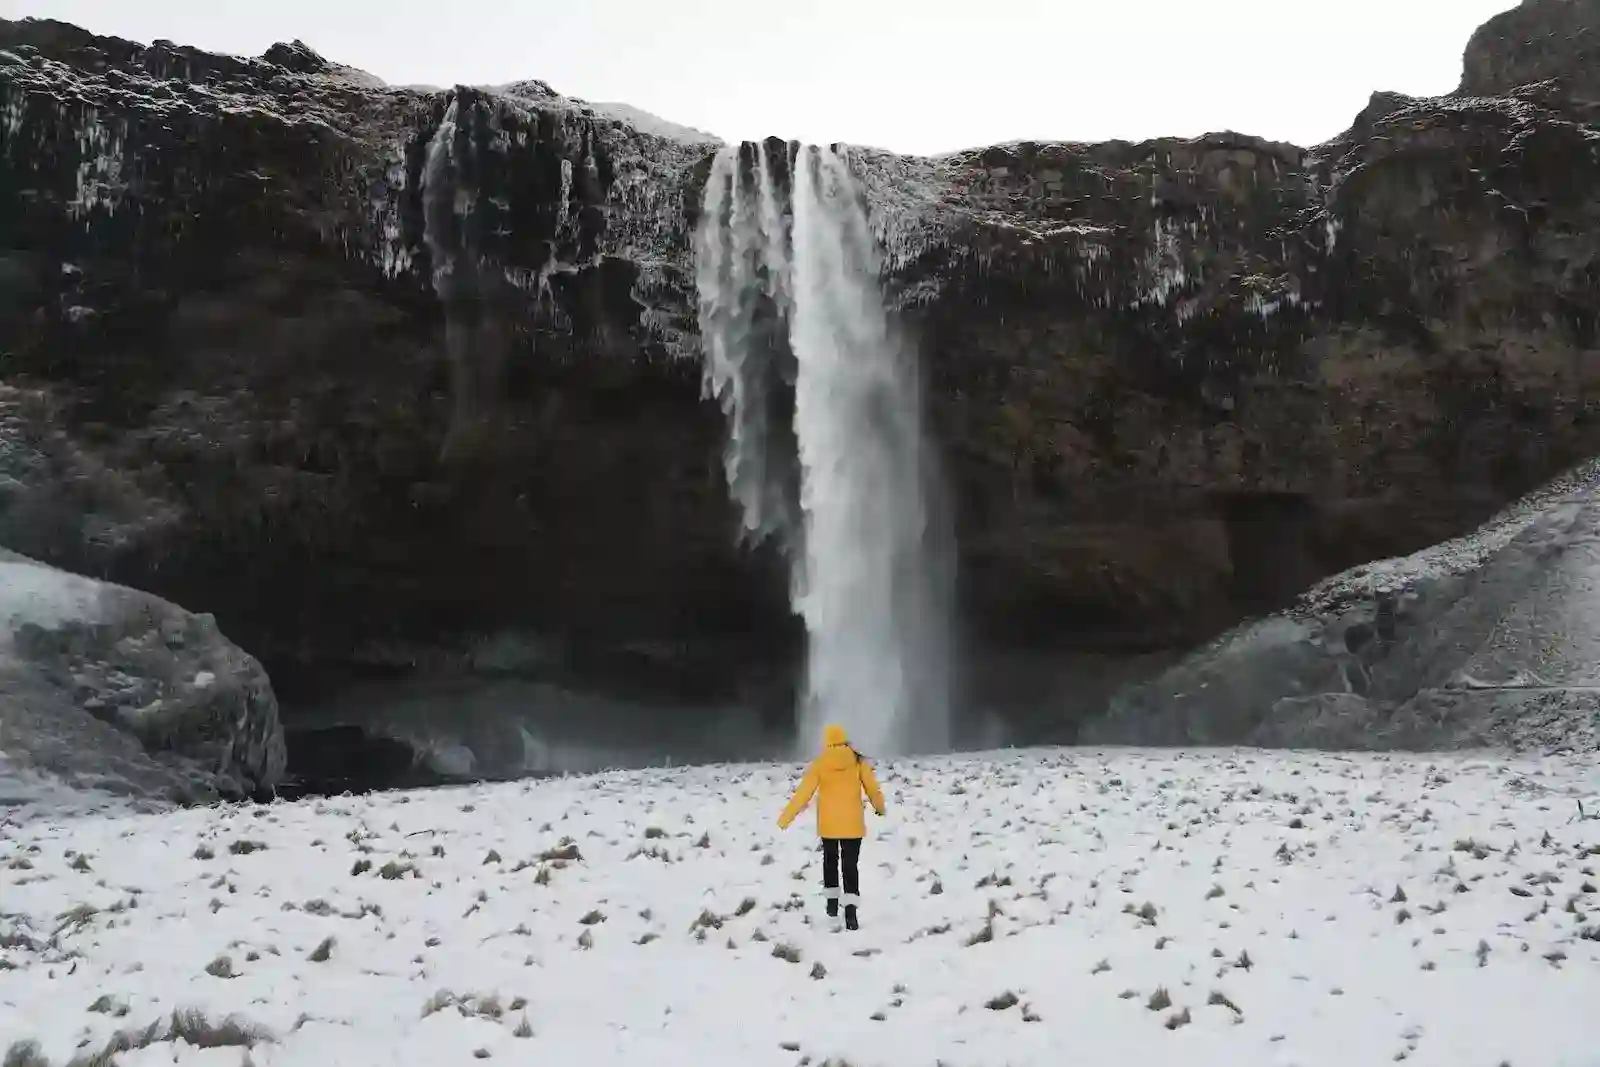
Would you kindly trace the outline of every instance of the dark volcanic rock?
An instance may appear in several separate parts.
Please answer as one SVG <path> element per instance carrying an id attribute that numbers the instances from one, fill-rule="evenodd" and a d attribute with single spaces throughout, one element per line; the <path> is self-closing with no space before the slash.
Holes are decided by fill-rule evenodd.
<path id="1" fill-rule="evenodd" d="M 1318 577 L 1365 560 L 1411 551 L 1469 529 L 1502 503 L 1597 449 L 1595 346 L 1597 338 L 1600 134 L 1524 100 L 1389 100 L 1344 137 L 1310 152 L 1229 135 L 1141 145 L 1013 145 L 936 162 L 897 161 L 903 171 L 947 177 L 966 216 L 953 224 L 958 238 L 909 262 L 902 273 L 918 301 L 958 493 L 969 591 L 1013 600 L 1011 619 L 1032 628 L 1079 624 L 1139 640 L 1181 643 L 1243 613 L 1277 606 Z"/>
<path id="2" fill-rule="evenodd" d="M 273 787 L 284 774 L 286 753 L 273 690 L 258 662 L 225 639 L 210 616 L 193 615 L 156 597 L 62 572 L 0 549 L 0 780 L 36 771 L 79 789 L 187 800 L 250 795 Z"/>
<path id="3" fill-rule="evenodd" d="M 1463 76 L 1459 92 L 1465 95 L 1509 95 L 1532 85 L 1545 92 L 1556 91 L 1576 102 L 1600 106 L 1600 3 L 1595 0 L 1523 0 L 1519 7 L 1496 16 L 1474 33 L 1465 50 Z"/>
<path id="4" fill-rule="evenodd" d="M 81 572 L 116 577 L 215 613 L 293 689 L 299 667 L 401 667 L 469 659 L 472 636 L 523 627 L 589 650 L 687 633 L 785 626 L 782 577 L 732 549 L 733 518 L 717 465 L 721 426 L 701 401 L 698 364 L 676 355 L 686 328 L 683 216 L 688 166 L 707 149 L 642 134 L 523 82 L 495 95 L 463 87 L 447 95 L 375 88 L 288 45 L 271 53 L 294 67 L 102 39 L 56 23 L 0 23 L 0 271 L 7 279 L 0 345 L 6 353 L 0 542 Z M 460 195 L 449 241 L 479 280 L 444 309 L 435 297 L 420 181 L 447 100 L 456 103 Z"/>
<path id="5" fill-rule="evenodd" d="M 55 22 L 0 24 L 0 543 L 214 612 L 295 698 L 358 669 L 468 671 L 491 634 L 521 633 L 557 682 L 671 678 L 711 704 L 742 684 L 724 665 L 793 649 L 783 569 L 770 553 L 742 551 L 721 474 L 721 416 L 701 397 L 689 241 L 714 144 L 644 115 L 561 98 L 540 82 L 433 92 L 385 87 L 296 43 L 251 60 L 100 38 Z M 1543 0 L 1491 21 L 1469 46 L 1462 94 L 1426 101 L 1379 93 L 1344 136 L 1310 150 L 1235 134 L 1131 144 L 1012 143 L 928 160 L 849 149 L 887 252 L 891 298 L 920 340 L 958 517 L 963 602 L 972 631 L 995 643 L 1156 650 L 1184 646 L 1286 602 L 1319 577 L 1459 535 L 1600 445 L 1600 146 L 1582 1 Z"/>

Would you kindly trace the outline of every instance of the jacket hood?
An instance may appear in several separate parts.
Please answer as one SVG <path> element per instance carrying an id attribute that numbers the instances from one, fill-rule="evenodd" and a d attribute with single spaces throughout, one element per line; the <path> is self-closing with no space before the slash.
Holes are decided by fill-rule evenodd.
<path id="1" fill-rule="evenodd" d="M 825 727 L 823 734 L 824 749 L 848 744 L 848 737 L 843 727 L 835 724 L 830 724 Z"/>

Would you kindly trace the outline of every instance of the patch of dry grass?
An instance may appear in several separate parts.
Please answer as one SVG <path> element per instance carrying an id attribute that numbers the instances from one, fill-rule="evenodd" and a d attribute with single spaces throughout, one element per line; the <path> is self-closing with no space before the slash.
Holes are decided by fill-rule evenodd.
<path id="1" fill-rule="evenodd" d="M 426 1018 L 452 1007 L 464 1018 L 479 1018 L 497 1021 L 502 1019 L 508 1011 L 498 994 L 476 994 L 458 995 L 447 989 L 440 989 L 425 1001 L 421 1017 Z M 510 1011 L 519 1012 L 527 1007 L 526 999 L 519 997 L 512 1000 Z"/>
<path id="2" fill-rule="evenodd" d="M 56 936 L 66 932 L 76 932 L 89 924 L 98 913 L 98 909 L 85 903 L 80 903 L 59 914 L 57 918 L 59 924 L 55 932 Z"/>
<path id="3" fill-rule="evenodd" d="M 271 1042 L 275 1039 L 265 1028 L 231 1017 L 215 1023 L 196 1009 L 175 1011 L 169 1018 L 159 1019 L 145 1027 L 116 1032 L 100 1050 L 75 1056 L 65 1067 L 116 1067 L 120 1056 L 164 1043 L 182 1041 L 196 1048 L 242 1048 L 248 1050 L 258 1044 Z M 35 1042 L 26 1040 L 12 1043 L 0 1063 L 0 1067 L 52 1067 Z"/>
<path id="4" fill-rule="evenodd" d="M 0 1067 L 50 1067 L 49 1063 L 43 1056 L 37 1043 L 33 1041 L 20 1041 L 11 1045 L 0 1063 Z"/>

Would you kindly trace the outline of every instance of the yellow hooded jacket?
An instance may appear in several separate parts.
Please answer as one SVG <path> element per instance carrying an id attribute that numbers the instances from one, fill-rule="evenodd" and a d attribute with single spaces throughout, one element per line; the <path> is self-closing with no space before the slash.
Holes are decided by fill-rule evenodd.
<path id="1" fill-rule="evenodd" d="M 870 765 L 849 746 L 847 736 L 842 727 L 831 725 L 824 730 L 824 750 L 811 764 L 778 821 L 779 828 L 786 829 L 817 793 L 817 823 L 819 838 L 861 838 L 866 835 L 862 795 L 864 791 L 878 816 L 885 813 L 884 798 Z"/>

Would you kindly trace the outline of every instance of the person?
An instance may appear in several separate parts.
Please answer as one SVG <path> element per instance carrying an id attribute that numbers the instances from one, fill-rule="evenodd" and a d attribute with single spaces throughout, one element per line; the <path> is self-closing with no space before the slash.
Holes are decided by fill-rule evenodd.
<path id="1" fill-rule="evenodd" d="M 817 827 L 823 850 L 823 879 L 828 917 L 837 918 L 841 900 L 841 871 L 846 929 L 859 930 L 859 855 L 866 828 L 862 800 L 863 792 L 878 816 L 885 815 L 885 800 L 869 763 L 850 745 L 844 728 L 831 724 L 824 729 L 823 751 L 808 767 L 803 778 L 777 822 L 785 830 L 817 795 Z"/>

